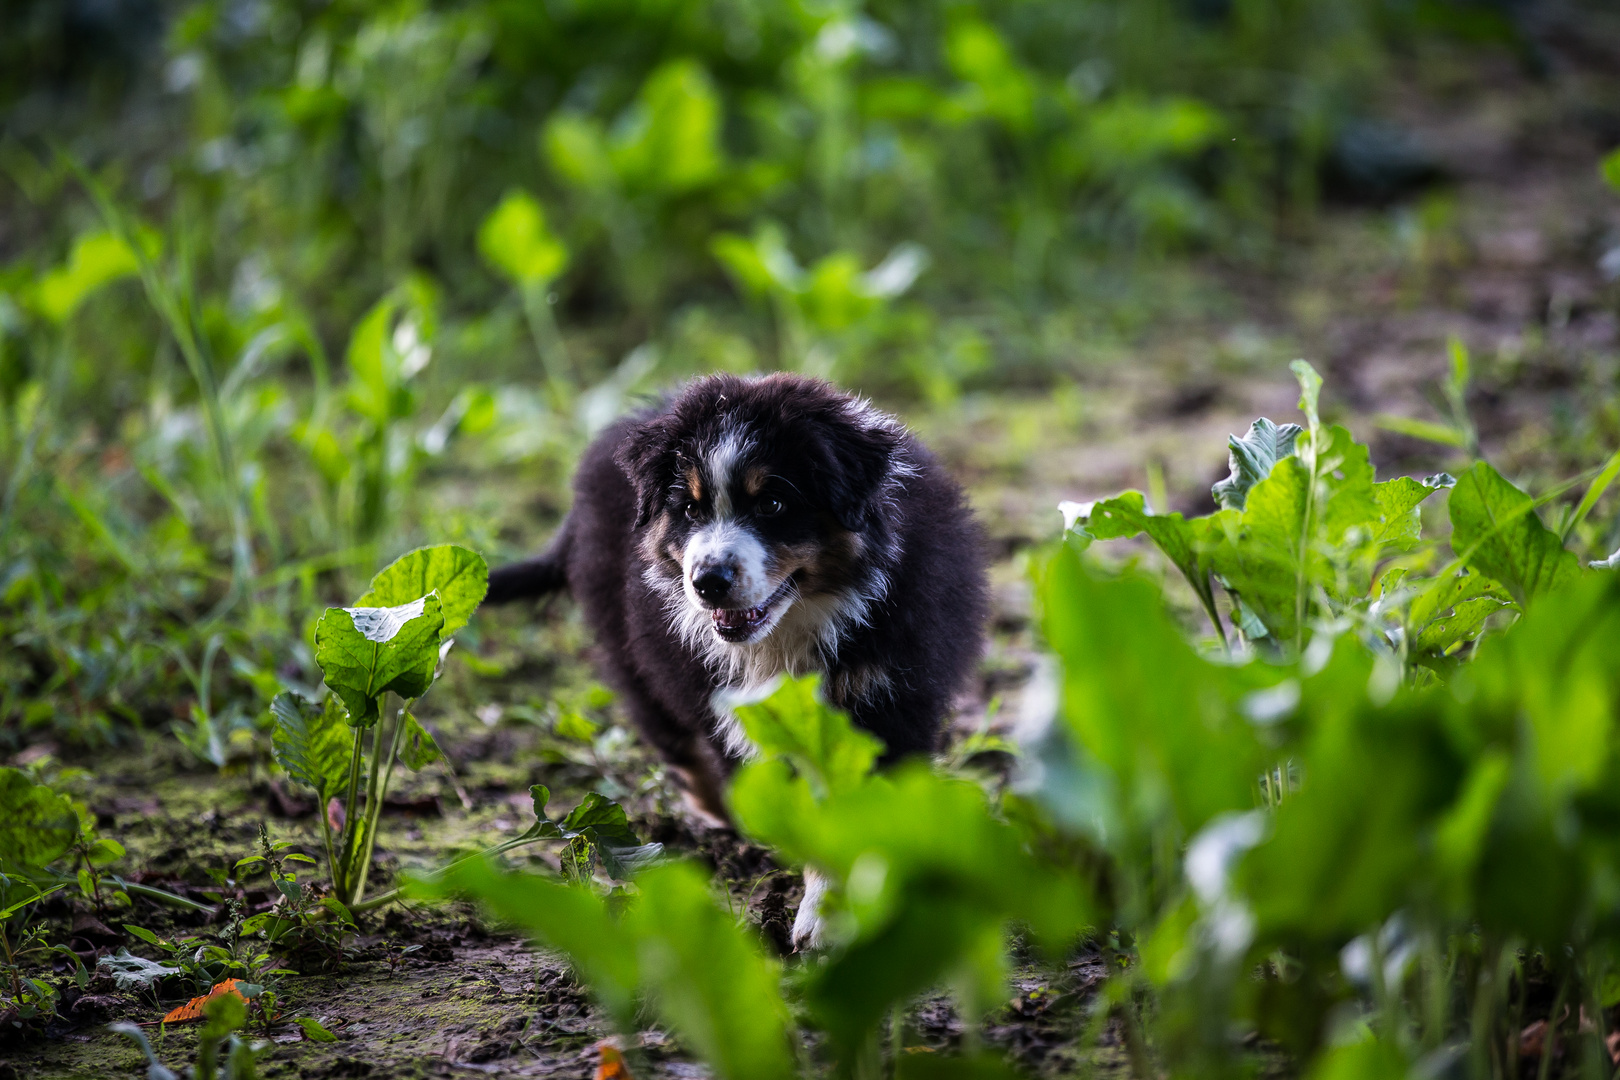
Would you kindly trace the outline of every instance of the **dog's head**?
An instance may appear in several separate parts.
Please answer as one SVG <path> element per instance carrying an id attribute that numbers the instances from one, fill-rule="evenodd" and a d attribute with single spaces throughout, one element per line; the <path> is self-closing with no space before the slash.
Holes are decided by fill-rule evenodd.
<path id="1" fill-rule="evenodd" d="M 634 487 L 639 546 L 653 580 L 670 598 L 673 614 L 686 635 L 739 646 L 764 641 L 797 609 L 799 623 L 818 609 L 827 620 L 865 608 L 892 543 L 890 498 L 909 473 L 906 432 L 896 420 L 819 380 L 777 373 L 754 380 L 720 374 L 691 382 L 667 407 L 632 426 L 616 457 Z M 822 627 L 805 626 L 814 637 L 824 635 Z"/>

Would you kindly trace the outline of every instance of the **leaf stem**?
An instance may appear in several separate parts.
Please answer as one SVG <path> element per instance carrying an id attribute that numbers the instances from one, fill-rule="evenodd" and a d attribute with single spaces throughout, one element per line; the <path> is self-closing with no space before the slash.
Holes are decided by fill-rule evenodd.
<path id="1" fill-rule="evenodd" d="M 366 832 L 362 840 L 362 855 L 358 870 L 358 880 L 353 893 L 353 902 L 358 903 L 363 895 L 370 868 L 377 830 L 384 799 L 392 777 L 405 725 L 405 710 L 407 706 L 402 705 L 393 728 L 386 757 L 386 767 L 379 785 L 378 780 L 379 760 L 373 760 L 371 789 L 368 793 Z M 374 747 L 374 756 L 381 741 L 380 721 L 378 739 Z"/>
<path id="2" fill-rule="evenodd" d="M 355 803 L 358 796 L 361 765 L 363 757 L 363 743 L 364 727 L 355 726 L 345 804 L 345 821 L 340 839 L 341 861 L 334 868 L 334 890 L 341 896 L 347 896 L 353 860 L 354 839 L 359 827 L 359 817 Z"/>

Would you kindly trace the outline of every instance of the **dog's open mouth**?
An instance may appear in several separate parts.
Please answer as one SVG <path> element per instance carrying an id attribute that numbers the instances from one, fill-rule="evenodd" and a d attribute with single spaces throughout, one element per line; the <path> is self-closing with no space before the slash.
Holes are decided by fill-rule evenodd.
<path id="1" fill-rule="evenodd" d="M 735 643 L 746 642 L 769 619 L 774 609 L 788 595 L 794 584 L 791 576 L 784 580 L 774 593 L 761 604 L 747 609 L 712 609 L 710 613 L 716 633 L 724 640 Z"/>

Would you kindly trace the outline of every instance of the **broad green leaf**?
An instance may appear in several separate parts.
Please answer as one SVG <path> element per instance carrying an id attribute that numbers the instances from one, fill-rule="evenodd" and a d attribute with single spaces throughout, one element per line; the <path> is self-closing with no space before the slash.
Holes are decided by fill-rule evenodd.
<path id="1" fill-rule="evenodd" d="M 1127 538 L 1144 532 L 1182 574 L 1197 594 L 1212 622 L 1220 628 L 1211 580 L 1211 549 L 1224 541 L 1222 516 L 1232 512 L 1219 510 L 1216 515 L 1188 520 L 1180 513 L 1157 515 L 1147 509 L 1145 497 L 1138 491 L 1126 491 L 1112 498 L 1081 506 L 1075 523 L 1096 540 Z"/>
<path id="2" fill-rule="evenodd" d="M 778 965 L 766 958 L 755 936 L 714 901 L 709 875 L 689 863 L 675 863 L 649 871 L 637 880 L 640 898 L 624 919 L 625 928 L 635 936 L 643 983 L 662 1019 L 722 1077 L 731 1080 L 785 1080 L 798 1075 L 788 1036 L 789 1013 L 780 993 Z"/>
<path id="3" fill-rule="evenodd" d="M 1190 836 L 1217 814 L 1252 807 L 1254 778 L 1267 768 L 1270 755 L 1234 704 L 1247 692 L 1281 680 L 1281 674 L 1254 664 L 1240 669 L 1214 665 L 1198 656 L 1164 606 L 1160 593 L 1150 582 L 1137 577 L 1101 578 L 1072 550 L 1062 550 L 1041 568 L 1036 584 L 1042 632 L 1061 665 L 1061 705 L 1058 720 L 1084 757 L 1084 764 L 1122 791 L 1153 791 L 1154 812 L 1176 820 L 1180 835 Z"/>
<path id="4" fill-rule="evenodd" d="M 720 142 L 722 111 L 720 99 L 705 69 L 693 59 L 676 59 L 663 64 L 649 75 L 635 103 L 616 127 L 609 155 L 618 176 L 629 186 L 675 195 L 708 185 L 722 174 L 725 164 Z"/>
<path id="5" fill-rule="evenodd" d="M 1400 1080 L 1412 1074 L 1412 1066 L 1396 1044 L 1382 1039 L 1368 1038 L 1357 1042 L 1330 1047 L 1317 1059 L 1308 1076 L 1308 1080 Z"/>
<path id="6" fill-rule="evenodd" d="M 1553 795 L 1602 789 L 1610 783 L 1606 767 L 1614 751 L 1614 718 L 1620 708 L 1620 581 L 1609 575 L 1578 575 L 1567 585 L 1544 594 L 1507 633 L 1485 640 L 1468 669 L 1475 710 L 1483 717 L 1495 712 L 1511 716 L 1531 738 L 1530 762 L 1543 791 Z"/>
<path id="7" fill-rule="evenodd" d="M 1452 648 L 1477 636 L 1490 616 L 1511 607 L 1507 601 L 1492 597 L 1481 597 L 1456 603 L 1452 615 L 1434 619 L 1422 628 L 1410 647 L 1417 653 L 1447 654 Z"/>
<path id="8" fill-rule="evenodd" d="M 31 869 L 42 868 L 61 856 L 81 834 L 81 823 L 73 801 L 44 785 L 35 783 L 22 771 L 12 768 L 0 768 L 0 863 Z"/>
<path id="9" fill-rule="evenodd" d="M 1213 568 L 1227 588 L 1235 592 L 1276 642 L 1284 646 L 1298 640 L 1302 619 L 1311 613 L 1317 588 L 1345 597 L 1365 595 L 1371 570 L 1364 568 L 1353 578 L 1343 577 L 1331 559 L 1332 552 L 1353 540 L 1369 540 L 1383 525 L 1373 490 L 1373 473 L 1366 447 L 1356 443 L 1345 428 L 1333 426 L 1321 430 L 1323 445 L 1306 460 L 1297 455 L 1280 459 L 1269 475 L 1251 488 L 1243 514 L 1224 524 L 1228 543 L 1210 548 Z"/>
<path id="10" fill-rule="evenodd" d="M 415 716 L 406 712 L 401 721 L 406 725 L 400 744 L 400 760 L 411 770 L 418 771 L 435 762 L 442 760 L 442 754 L 433 737 L 420 723 Z"/>
<path id="11" fill-rule="evenodd" d="M 620 805 L 597 792 L 588 792 L 582 801 L 559 822 L 564 835 L 582 833 L 588 829 L 593 831 L 603 842 L 624 846 L 634 846 L 641 843 L 629 826 L 626 813 Z"/>
<path id="12" fill-rule="evenodd" d="M 615 922 L 604 900 L 591 891 L 527 875 L 499 873 L 489 862 L 473 861 L 456 865 L 437 877 L 410 883 L 413 894 L 443 897 L 469 892 L 497 915 L 524 929 L 538 943 L 568 954 L 580 976 L 622 1028 L 630 1029 L 638 991 L 645 991 L 659 1017 L 721 1077 L 736 1080 L 786 1078 L 797 1075 L 787 1036 L 788 1012 L 780 994 L 778 967 L 764 956 L 754 938 L 714 902 L 707 873 L 683 863 L 653 869 L 638 881 L 638 895 L 623 918 Z"/>
<path id="13" fill-rule="evenodd" d="M 65 264 L 44 274 L 37 285 L 36 302 L 42 314 L 55 323 L 65 322 L 86 298 L 107 284 L 139 273 L 139 262 L 136 253 L 123 238 L 109 232 L 96 232 L 83 235 L 77 239 Z M 144 236 L 143 241 L 154 256 L 158 246 L 155 236 Z"/>
<path id="14" fill-rule="evenodd" d="M 325 806 L 329 797 L 341 789 L 346 781 L 352 749 L 353 734 L 343 716 L 340 698 L 335 694 L 328 697 L 324 706 L 313 705 L 297 694 L 285 692 L 272 699 L 271 710 L 275 726 L 272 735 L 272 748 L 275 759 L 293 781 L 315 791 L 321 806 Z"/>
<path id="15" fill-rule="evenodd" d="M 1448 500 L 1452 527 L 1451 546 L 1465 565 L 1499 581 L 1521 607 L 1540 594 L 1573 580 L 1579 573 L 1578 559 L 1563 546 L 1557 534 L 1545 527 L 1535 512 L 1533 500 L 1502 477 L 1493 467 L 1483 461 L 1474 463 L 1459 479 Z"/>
<path id="16" fill-rule="evenodd" d="M 351 726 L 366 727 L 378 720 L 380 698 L 389 691 L 409 700 L 418 697 L 430 687 L 437 660 L 443 614 L 438 596 L 430 595 L 411 603 L 385 608 L 328 608 L 316 626 L 316 660 L 322 669 L 326 684 L 343 699 Z"/>
<path id="17" fill-rule="evenodd" d="M 482 556 L 466 548 L 446 544 L 417 549 L 400 557 L 374 577 L 367 592 L 356 602 L 356 606 L 390 608 L 410 603 L 435 592 L 441 602 L 444 620 L 440 638 L 448 638 L 465 625 L 487 592 L 488 568 Z"/>
<path id="18" fill-rule="evenodd" d="M 744 767 L 733 782 L 730 805 L 743 832 L 844 883 L 842 912 L 832 913 L 842 945 L 815 975 L 810 995 L 819 1019 L 842 1045 L 852 1046 L 884 1016 L 889 1005 L 923 989 L 947 973 L 964 973 L 981 983 L 986 972 L 1003 970 L 1002 933 L 1008 921 L 1020 921 L 1044 950 L 1061 952 L 1086 925 L 1092 907 L 1078 877 L 1035 860 L 1024 847 L 1024 836 L 991 812 L 984 793 L 976 784 L 935 774 L 924 763 L 912 763 L 815 800 L 803 775 L 794 776 L 783 761 L 767 759 Z"/>
<path id="19" fill-rule="evenodd" d="M 1338 941 L 1381 923 L 1394 911 L 1417 900 L 1427 887 L 1428 834 L 1432 820 L 1456 799 L 1465 768 L 1441 733 L 1442 714 L 1439 699 L 1399 691 L 1387 707 L 1374 708 L 1366 695 L 1374 661 L 1352 638 L 1343 637 L 1322 672 L 1302 681 L 1299 715 L 1309 719 L 1304 738 L 1290 753 L 1304 779 L 1301 789 L 1285 797 L 1270 815 L 1270 836 L 1241 859 L 1233 878 L 1253 911 L 1259 934 L 1302 934 Z"/>
<path id="20" fill-rule="evenodd" d="M 875 736 L 854 727 L 844 713 L 827 705 L 821 698 L 819 675 L 799 678 L 785 677 L 764 700 L 732 706 L 732 711 L 753 744 L 765 755 L 784 757 L 809 778 L 818 797 L 857 785 L 869 772 L 882 750 L 882 743 Z"/>
<path id="21" fill-rule="evenodd" d="M 459 895 L 471 895 L 502 920 L 522 929 L 538 944 L 564 952 L 574 964 L 577 973 L 621 1027 L 632 1018 L 641 966 L 634 938 L 616 922 L 601 899 L 590 890 L 529 874 L 502 872 L 489 860 L 474 859 L 455 864 L 438 874 L 406 881 L 409 894 L 426 898 L 446 899 Z"/>
<path id="22" fill-rule="evenodd" d="M 477 239 L 479 251 L 486 261 L 519 286 L 545 285 L 561 274 L 569 262 L 569 250 L 548 228 L 544 209 L 531 195 L 519 189 L 510 190 L 480 226 Z"/>
<path id="23" fill-rule="evenodd" d="M 1379 546 L 1409 547 L 1421 538 L 1421 517 L 1418 506 L 1437 490 L 1409 477 L 1398 477 L 1388 481 L 1373 483 L 1373 494 L 1380 518 L 1373 531 L 1373 543 Z"/>
<path id="24" fill-rule="evenodd" d="M 1254 421 L 1248 434 L 1242 437 L 1230 436 L 1228 440 L 1231 475 L 1212 486 L 1212 496 L 1223 509 L 1244 510 L 1250 488 L 1269 476 L 1278 461 L 1293 454 L 1297 438 L 1303 429 L 1297 424 L 1289 423 L 1280 426 L 1263 417 Z"/>
<path id="25" fill-rule="evenodd" d="M 1510 778 L 1512 762 L 1504 752 L 1497 750 L 1485 753 L 1475 764 L 1458 798 L 1436 825 L 1434 846 L 1437 868 L 1448 901 L 1456 908 L 1466 910 L 1470 878 L 1474 872 L 1494 813 Z"/>
<path id="26" fill-rule="evenodd" d="M 541 136 L 542 153 L 557 173 L 572 185 L 591 192 L 601 192 L 613 186 L 615 177 L 601 125 L 591 118 L 567 112 L 558 112 L 547 121 Z"/>

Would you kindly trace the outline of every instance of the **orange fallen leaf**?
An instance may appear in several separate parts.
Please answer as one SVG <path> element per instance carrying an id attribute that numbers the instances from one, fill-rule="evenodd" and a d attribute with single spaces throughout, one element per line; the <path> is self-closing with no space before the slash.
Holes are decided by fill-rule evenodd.
<path id="1" fill-rule="evenodd" d="M 622 1055 L 618 1048 L 607 1042 L 597 1044 L 599 1063 L 594 1075 L 594 1080 L 634 1080 Z"/>
<path id="2" fill-rule="evenodd" d="M 231 978 L 215 984 L 206 995 L 192 998 L 188 1003 L 172 1010 L 163 1018 L 163 1023 L 181 1023 L 203 1020 L 203 1009 L 208 1002 L 219 997 L 229 995 L 234 996 L 246 1003 L 246 999 L 237 989 L 237 979 Z"/>

